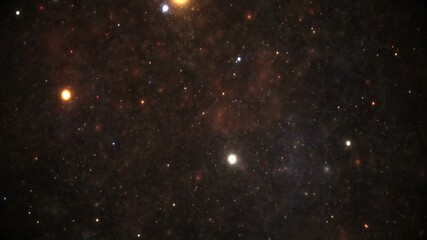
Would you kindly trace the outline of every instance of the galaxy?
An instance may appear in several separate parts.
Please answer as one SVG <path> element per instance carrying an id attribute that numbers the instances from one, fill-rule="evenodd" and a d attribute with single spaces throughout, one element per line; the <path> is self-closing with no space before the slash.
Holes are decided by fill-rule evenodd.
<path id="1" fill-rule="evenodd" d="M 122 1 L 100 0 L 83 1 L 67 0 L 8 0 L 0 2 L 0 239 L 80 239 L 85 240 L 176 239 L 266 239 L 314 240 L 426 239 L 427 87 L 426 31 L 427 7 L 424 1 L 348 0 L 320 1 L 312 0 L 230 1 L 216 0 L 133 0 Z"/>

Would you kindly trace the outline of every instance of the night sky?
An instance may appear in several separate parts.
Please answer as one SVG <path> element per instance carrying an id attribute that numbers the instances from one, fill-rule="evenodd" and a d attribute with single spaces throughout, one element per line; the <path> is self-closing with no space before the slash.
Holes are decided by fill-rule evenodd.
<path id="1" fill-rule="evenodd" d="M 22 0 L 0 2 L 0 239 L 118 239 L 314 239 L 360 240 L 375 239 L 426 239 L 427 91 L 427 5 L 424 1 L 356 0 L 264 0 L 121 0 L 66 1 L 62 0 Z"/>

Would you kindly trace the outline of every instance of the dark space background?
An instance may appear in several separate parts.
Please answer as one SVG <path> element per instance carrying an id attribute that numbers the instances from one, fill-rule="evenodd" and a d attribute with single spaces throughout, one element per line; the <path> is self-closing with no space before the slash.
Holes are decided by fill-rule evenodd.
<path id="1" fill-rule="evenodd" d="M 426 60 L 426 5 L 423 1 L 355 0 L 318 1 L 294 0 L 284 1 L 191 0 L 181 5 L 170 0 L 89 1 L 28 0 L 24 1 L 1 1 L 0 9 L 0 239 L 336 239 L 340 240 L 377 239 L 426 239 L 426 151 L 427 147 Z M 68 102 L 60 97 L 64 88 L 72 92 Z M 238 161 L 231 165 L 227 160 L 234 153 Z"/>

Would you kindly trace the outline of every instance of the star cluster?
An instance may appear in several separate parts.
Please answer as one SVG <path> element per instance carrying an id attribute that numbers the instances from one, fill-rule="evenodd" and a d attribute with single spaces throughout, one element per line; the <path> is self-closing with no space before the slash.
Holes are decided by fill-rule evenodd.
<path id="1" fill-rule="evenodd" d="M 425 3 L 418 1 L 296 1 L 235 1 L 194 0 L 112 1 L 37 0 L 33 1 L 6 1 L 0 5 L 0 102 L 2 121 L 0 129 L 0 239 L 404 239 L 425 239 L 426 165 L 426 31 Z"/>

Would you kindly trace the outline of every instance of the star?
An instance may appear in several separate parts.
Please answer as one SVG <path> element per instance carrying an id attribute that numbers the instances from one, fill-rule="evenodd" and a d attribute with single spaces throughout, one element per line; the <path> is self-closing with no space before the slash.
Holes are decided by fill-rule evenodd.
<path id="1" fill-rule="evenodd" d="M 20 11 L 18 10 L 14 13 L 18 16 L 20 15 Z"/>
<path id="2" fill-rule="evenodd" d="M 232 165 L 236 164 L 237 162 L 237 156 L 234 154 L 229 154 L 227 159 L 229 164 Z"/>
<path id="3" fill-rule="evenodd" d="M 68 89 L 66 88 L 62 90 L 61 95 L 62 100 L 67 102 L 68 101 L 71 99 L 71 95 L 72 95 L 71 91 Z"/>
<path id="4" fill-rule="evenodd" d="M 187 0 L 173 0 L 173 3 L 177 5 L 184 5 L 189 1 Z"/>
<path id="5" fill-rule="evenodd" d="M 345 146 L 349 146 L 347 147 L 351 146 L 351 141 L 349 140 L 347 140 L 345 144 L 347 145 Z"/>
<path id="6" fill-rule="evenodd" d="M 165 13 L 169 11 L 169 6 L 167 4 L 163 4 L 165 5 L 162 5 L 162 12 Z"/>
<path id="7" fill-rule="evenodd" d="M 330 167 L 329 166 L 325 166 L 324 169 L 323 169 L 325 173 L 329 173 L 330 171 Z"/>

